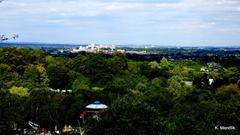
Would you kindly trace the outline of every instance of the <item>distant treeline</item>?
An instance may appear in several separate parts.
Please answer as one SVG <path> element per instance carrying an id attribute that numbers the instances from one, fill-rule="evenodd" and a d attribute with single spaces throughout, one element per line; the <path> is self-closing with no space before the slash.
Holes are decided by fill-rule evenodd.
<path id="1" fill-rule="evenodd" d="M 141 48 L 122 48 L 120 49 L 124 49 L 127 51 L 142 51 L 144 50 L 148 53 L 144 54 L 126 53 L 126 58 L 138 61 L 156 61 L 165 57 L 171 60 L 188 60 L 201 61 L 206 63 L 211 62 L 213 61 L 221 64 L 227 67 L 233 65 L 235 65 L 240 66 L 240 50 L 239 50 L 235 48 L 211 48 L 201 49 L 193 48 L 195 49 L 189 48 L 190 49 L 166 48 L 145 49 Z M 83 55 L 87 55 L 87 53 L 86 52 L 72 53 L 70 51 L 66 51 L 62 53 L 52 54 L 51 53 L 55 51 L 56 53 L 58 49 L 46 48 L 44 47 L 40 49 L 47 55 L 60 56 L 73 57 L 77 56 L 79 54 Z M 112 56 L 111 54 L 105 54 L 105 56 L 109 57 L 113 57 Z"/>

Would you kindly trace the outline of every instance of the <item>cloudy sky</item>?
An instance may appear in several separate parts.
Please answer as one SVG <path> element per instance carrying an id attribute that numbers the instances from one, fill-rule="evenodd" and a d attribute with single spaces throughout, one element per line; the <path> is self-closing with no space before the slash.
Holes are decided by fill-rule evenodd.
<path id="1" fill-rule="evenodd" d="M 240 45 L 240 0 L 4 0 L 0 5 L 0 34 L 10 35 L 15 33 L 21 35 L 17 41 L 24 42 L 68 43 L 102 43 L 125 44 L 146 44 L 169 45 L 189 45 L 193 46 L 204 45 Z"/>

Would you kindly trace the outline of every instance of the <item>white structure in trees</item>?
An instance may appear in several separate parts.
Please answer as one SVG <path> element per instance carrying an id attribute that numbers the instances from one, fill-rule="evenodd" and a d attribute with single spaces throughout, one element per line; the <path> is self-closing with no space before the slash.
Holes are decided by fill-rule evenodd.
<path id="1" fill-rule="evenodd" d="M 107 105 L 103 104 L 102 105 L 100 101 L 96 101 L 92 104 L 90 104 L 85 107 L 88 109 L 100 109 L 98 110 L 102 109 L 106 109 L 107 107 Z"/>
<path id="2" fill-rule="evenodd" d="M 209 81 L 209 85 L 211 86 L 213 84 L 214 80 L 215 79 L 210 78 Z"/>

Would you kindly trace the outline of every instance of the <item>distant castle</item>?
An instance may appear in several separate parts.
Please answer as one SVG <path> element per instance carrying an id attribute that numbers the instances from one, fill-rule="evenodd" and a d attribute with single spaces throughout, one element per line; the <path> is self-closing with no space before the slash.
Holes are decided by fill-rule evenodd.
<path id="1" fill-rule="evenodd" d="M 116 46 L 114 45 L 104 45 L 90 44 L 90 45 L 85 46 L 87 47 L 80 46 L 79 48 L 75 48 L 70 52 L 74 53 L 83 52 L 81 51 L 88 52 L 95 52 L 93 53 L 98 52 L 112 52 L 116 50 Z"/>
<path id="2" fill-rule="evenodd" d="M 136 54 L 142 55 L 143 54 L 147 54 L 147 52 L 145 51 L 126 51 L 122 49 L 117 49 L 115 45 L 103 45 L 92 44 L 85 46 L 81 46 L 78 48 L 74 48 L 70 51 L 73 53 L 84 52 L 89 52 L 94 53 L 99 52 L 108 53 L 119 52 L 123 53 Z"/>

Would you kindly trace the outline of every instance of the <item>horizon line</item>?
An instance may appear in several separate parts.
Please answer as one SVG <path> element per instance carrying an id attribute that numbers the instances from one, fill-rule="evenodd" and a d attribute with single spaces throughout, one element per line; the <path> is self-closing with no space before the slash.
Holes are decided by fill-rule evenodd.
<path id="1" fill-rule="evenodd" d="M 221 47 L 228 48 L 232 47 L 239 48 L 240 46 L 240 45 L 169 45 L 153 44 L 148 44 L 150 43 L 142 44 L 137 44 L 133 43 L 121 44 L 105 43 L 60 43 L 54 42 L 56 43 L 52 42 L 24 42 L 22 41 L 18 42 L 7 41 L 3 42 L 0 42 L 1 45 L 5 43 L 8 44 L 27 44 L 27 45 L 31 44 L 35 45 L 34 44 L 38 45 L 42 44 L 45 45 L 49 44 L 50 45 L 77 45 L 75 46 L 80 45 L 78 46 L 85 45 L 94 44 L 101 45 L 99 44 L 110 45 L 114 45 L 124 47 L 130 46 L 128 47 L 133 48 L 142 47 L 145 48 L 150 48 L 167 47 L 191 47 L 195 48 L 208 47 L 214 47 L 218 48 Z"/>

